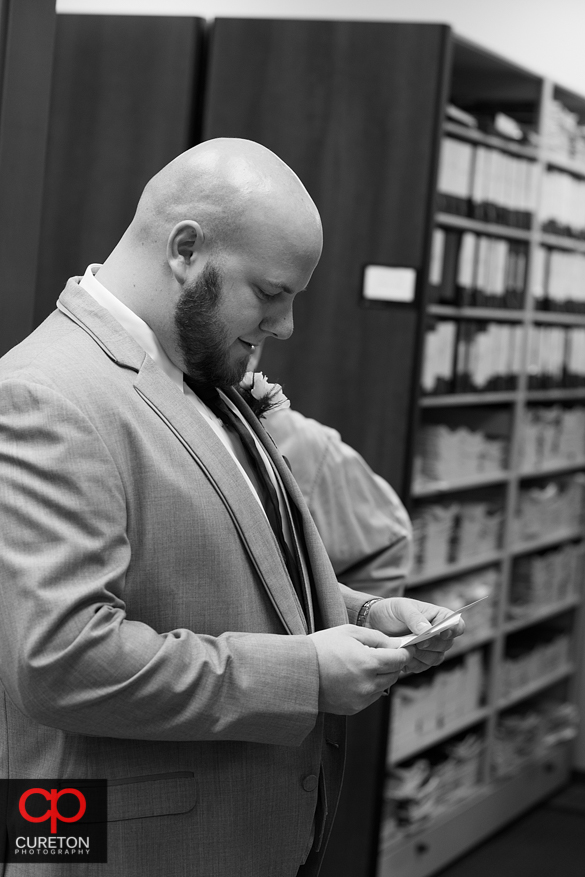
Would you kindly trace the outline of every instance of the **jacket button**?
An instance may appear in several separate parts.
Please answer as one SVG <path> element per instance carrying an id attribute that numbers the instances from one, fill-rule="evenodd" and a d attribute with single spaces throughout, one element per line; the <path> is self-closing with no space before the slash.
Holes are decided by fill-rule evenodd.
<path id="1" fill-rule="evenodd" d="M 318 777 L 312 774 L 305 777 L 302 782 L 303 789 L 308 792 L 314 791 L 317 787 L 318 783 Z"/>

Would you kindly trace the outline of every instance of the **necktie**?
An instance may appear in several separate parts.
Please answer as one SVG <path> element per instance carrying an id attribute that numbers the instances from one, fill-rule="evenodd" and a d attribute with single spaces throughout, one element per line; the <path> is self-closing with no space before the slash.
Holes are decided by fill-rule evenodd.
<path id="1" fill-rule="evenodd" d="M 198 384 L 185 377 L 186 382 L 201 399 L 221 420 L 227 428 L 233 430 L 240 439 L 251 467 L 255 473 L 260 491 L 260 497 L 268 519 L 276 538 L 296 593 L 306 618 L 308 618 L 305 593 L 302 581 L 300 558 L 296 557 L 286 541 L 277 493 L 251 433 L 248 428 L 218 393 L 215 387 Z M 293 524 L 291 519 L 291 529 Z"/>

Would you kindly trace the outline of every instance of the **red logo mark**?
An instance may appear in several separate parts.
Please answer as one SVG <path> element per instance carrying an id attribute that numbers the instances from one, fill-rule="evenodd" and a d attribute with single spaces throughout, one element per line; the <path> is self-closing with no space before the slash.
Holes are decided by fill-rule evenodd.
<path id="1" fill-rule="evenodd" d="M 46 820 L 50 818 L 51 822 L 51 834 L 57 833 L 57 819 L 66 822 L 74 822 L 79 820 L 85 812 L 86 808 L 86 799 L 78 790 L 71 788 L 67 788 L 60 791 L 53 789 L 49 792 L 42 788 L 32 788 L 23 793 L 19 801 L 19 810 L 22 817 L 28 821 L 38 823 Z M 51 805 L 44 815 L 37 817 L 29 815 L 26 809 L 25 804 L 29 796 L 34 794 L 39 794 L 45 797 L 45 799 L 51 802 Z M 75 816 L 67 817 L 60 814 L 57 804 L 59 798 L 66 794 L 73 794 L 78 798 L 79 804 L 79 808 L 78 812 Z"/>

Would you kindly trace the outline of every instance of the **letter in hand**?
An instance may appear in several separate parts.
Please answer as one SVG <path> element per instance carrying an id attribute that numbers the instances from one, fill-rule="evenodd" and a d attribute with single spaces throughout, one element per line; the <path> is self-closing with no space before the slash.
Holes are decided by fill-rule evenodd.
<path id="1" fill-rule="evenodd" d="M 316 648 L 319 668 L 319 711 L 345 715 L 355 714 L 374 702 L 399 678 L 401 670 L 406 666 L 412 654 L 406 649 L 399 648 L 396 640 L 379 631 L 348 624 L 319 631 L 308 636 Z"/>
<path id="2" fill-rule="evenodd" d="M 368 617 L 368 626 L 384 632 L 396 643 L 396 647 L 406 648 L 410 656 L 404 672 L 420 672 L 443 662 L 446 653 L 452 646 L 454 637 L 461 635 L 466 627 L 460 617 L 455 624 L 453 613 L 449 609 L 421 601 L 405 598 L 389 598 L 373 604 Z M 409 644 L 408 639 L 403 635 L 410 632 L 416 635 L 424 634 L 433 626 L 446 621 L 446 628 L 430 638 Z"/>

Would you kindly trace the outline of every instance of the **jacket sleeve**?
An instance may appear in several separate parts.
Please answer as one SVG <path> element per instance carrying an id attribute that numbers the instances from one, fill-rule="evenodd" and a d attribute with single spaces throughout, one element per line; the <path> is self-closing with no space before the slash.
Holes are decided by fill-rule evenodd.
<path id="1" fill-rule="evenodd" d="M 10 379 L 0 386 L 0 679 L 17 708 L 39 723 L 87 735 L 158 740 L 232 740 L 298 746 L 316 724 L 318 696 L 318 667 L 315 647 L 307 637 L 238 632 L 212 637 L 185 628 L 161 631 L 126 616 L 123 582 L 132 557 L 126 526 L 131 513 L 115 460 L 91 422 L 76 406 L 49 387 Z"/>
<path id="2" fill-rule="evenodd" d="M 406 510 L 392 487 L 382 478 L 374 473 L 360 455 L 342 440 L 338 432 L 294 411 L 285 410 L 274 412 L 268 419 L 268 428 L 281 451 L 288 459 L 328 553 L 338 579 L 353 589 L 372 595 L 385 597 L 401 595 L 411 563 L 412 553 L 412 526 Z"/>

